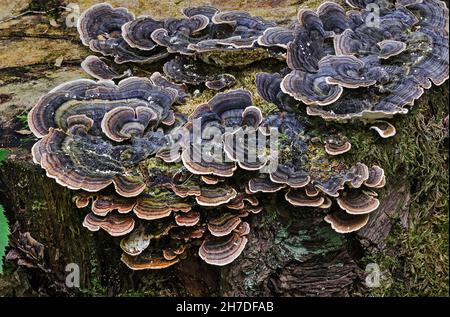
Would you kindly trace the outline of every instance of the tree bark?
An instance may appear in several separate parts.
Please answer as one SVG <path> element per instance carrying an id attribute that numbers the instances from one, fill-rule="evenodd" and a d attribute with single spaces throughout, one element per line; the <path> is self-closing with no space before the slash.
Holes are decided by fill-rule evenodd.
<path id="1" fill-rule="evenodd" d="M 0 147 L 9 149 L 9 157 L 0 170 L 0 201 L 5 207 L 12 230 L 6 274 L 0 277 L 0 295 L 121 295 L 174 296 L 178 295 L 215 296 L 349 296 L 362 287 L 363 271 L 359 262 L 363 255 L 386 247 L 386 238 L 391 230 L 391 218 L 399 216 L 406 223 L 412 180 L 406 175 L 396 180 L 390 178 L 381 196 L 381 205 L 366 227 L 356 234 L 340 235 L 333 232 L 323 220 L 322 210 L 294 208 L 279 197 L 264 202 L 266 209 L 264 213 L 251 218 L 252 231 L 246 248 L 241 256 L 229 266 L 219 268 L 207 265 L 194 255 L 173 267 L 159 271 L 131 272 L 120 260 L 119 240 L 101 232 L 91 233 L 80 225 L 87 211 L 76 209 L 72 199 L 73 192 L 60 186 L 46 176 L 42 169 L 31 162 L 30 150 L 35 138 L 16 132 L 25 128 L 17 116 L 25 114 L 36 101 L 38 97 L 62 82 L 88 76 L 80 70 L 79 62 L 90 53 L 79 43 L 76 30 L 52 27 L 47 17 L 40 15 L 27 15 L 0 24 Z M 71 263 L 77 264 L 81 270 L 80 288 L 68 288 L 65 283 L 67 275 L 66 266 Z M 271 8 L 284 5 L 295 14 L 296 6 L 288 6 L 285 1 L 266 1 L 262 7 L 270 13 Z M 444 102 L 448 102 L 448 87 L 426 93 L 436 95 Z M 249 6 L 255 10 L 262 1 L 250 1 Z M 63 57 L 62 67 L 53 65 L 58 57 Z M 47 30 L 44 34 L 38 30 Z"/>

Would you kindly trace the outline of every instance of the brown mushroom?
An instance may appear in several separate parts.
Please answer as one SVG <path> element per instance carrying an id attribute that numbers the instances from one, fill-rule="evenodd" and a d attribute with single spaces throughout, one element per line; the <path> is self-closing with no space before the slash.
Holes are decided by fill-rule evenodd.
<path id="1" fill-rule="evenodd" d="M 112 236 L 121 236 L 125 235 L 129 233 L 134 229 L 135 221 L 131 215 L 123 215 L 115 213 L 113 214 L 109 214 L 105 217 L 99 217 L 93 213 L 89 213 L 85 218 L 82 225 L 91 231 L 97 231 L 103 229 Z"/>
<path id="2" fill-rule="evenodd" d="M 206 263 L 219 266 L 223 266 L 228 264 L 232 262 L 241 254 L 244 249 L 246 245 L 248 240 L 245 236 L 242 236 L 238 233 L 234 232 L 228 236 L 222 237 L 208 237 L 202 244 L 199 250 L 199 255 Z"/>

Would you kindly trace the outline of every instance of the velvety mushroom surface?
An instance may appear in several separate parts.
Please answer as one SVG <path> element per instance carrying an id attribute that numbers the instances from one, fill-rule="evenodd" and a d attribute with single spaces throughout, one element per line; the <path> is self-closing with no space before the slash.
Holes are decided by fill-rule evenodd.
<path id="1" fill-rule="evenodd" d="M 315 208 L 323 212 L 324 220 L 338 233 L 351 233 L 365 226 L 381 204 L 377 191 L 386 185 L 386 176 L 381 166 L 348 160 L 354 149 L 348 137 L 337 128 L 324 127 L 323 121 L 350 122 L 362 120 L 382 138 L 394 137 L 396 129 L 387 119 L 397 114 L 406 114 L 409 106 L 434 84 L 439 85 L 448 80 L 448 10 L 443 2 L 436 0 L 363 1 L 347 0 L 350 10 L 332 2 L 324 2 L 316 10 L 300 9 L 294 22 L 287 26 L 239 11 L 222 11 L 210 6 L 184 8 L 181 18 L 156 19 L 148 15 L 136 17 L 125 8 L 117 8 L 105 3 L 92 6 L 79 17 L 78 29 L 82 43 L 100 56 L 88 55 L 80 66 L 96 80 L 80 79 L 59 85 L 41 97 L 28 115 L 29 127 L 38 140 L 32 148 L 33 161 L 44 169 L 47 176 L 63 186 L 77 191 L 74 201 L 78 208 L 90 208 L 82 224 L 90 231 L 102 230 L 115 237 L 121 237 L 122 261 L 132 270 L 167 268 L 190 256 L 197 256 L 210 265 L 225 266 L 236 260 L 249 244 L 249 237 L 268 196 L 296 211 Z M 254 84 L 256 93 L 240 88 L 236 68 L 269 58 L 288 67 L 256 74 Z M 152 62 L 158 71 L 144 71 L 142 77 L 132 76 L 136 69 Z M 211 93 L 205 102 L 192 104 L 193 97 L 203 91 Z M 382 8 L 375 20 L 370 17 L 374 5 Z M 180 110 L 187 103 L 193 111 L 184 116 Z M 271 106 L 270 112 L 258 106 L 262 102 Z"/>

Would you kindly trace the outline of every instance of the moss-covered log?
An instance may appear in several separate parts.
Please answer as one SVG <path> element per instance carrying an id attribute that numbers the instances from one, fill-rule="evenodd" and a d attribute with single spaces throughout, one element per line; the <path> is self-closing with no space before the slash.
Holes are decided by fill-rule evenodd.
<path id="1" fill-rule="evenodd" d="M 23 117 L 41 95 L 64 81 L 88 76 L 78 67 L 81 59 L 90 53 L 78 42 L 76 30 L 63 25 L 68 12 L 57 13 L 50 7 L 40 7 L 38 1 L 1 1 L 0 21 L 0 148 L 7 148 L 10 154 L 0 170 L 0 201 L 5 207 L 13 231 L 9 251 L 14 250 L 6 263 L 6 272 L 0 279 L 0 295 L 111 295 L 124 296 L 187 295 L 202 296 L 215 295 L 238 296 L 250 295 L 305 296 L 359 295 L 370 293 L 377 295 L 448 295 L 448 159 L 448 131 L 443 127 L 442 120 L 448 113 L 448 86 L 437 87 L 427 92 L 408 115 L 394 120 L 398 130 L 396 138 L 383 140 L 364 125 L 345 127 L 353 147 L 352 154 L 347 155 L 348 160 L 383 165 L 387 175 L 387 185 L 381 194 L 382 204 L 368 226 L 356 234 L 342 236 L 335 233 L 323 221 L 323 212 L 319 210 L 295 208 L 276 198 L 265 202 L 265 212 L 252 218 L 252 231 L 246 249 L 238 260 L 223 268 L 209 266 L 195 256 L 167 270 L 131 272 L 120 261 L 119 240 L 101 232 L 92 234 L 80 225 L 87 210 L 76 209 L 72 201 L 73 192 L 58 185 L 30 161 L 30 148 L 34 140 L 29 134 Z M 248 10 L 252 13 L 279 20 L 294 16 L 298 6 L 290 1 L 211 1 L 220 7 Z M 236 71 L 237 85 L 254 91 L 254 74 L 259 71 L 270 71 L 273 66 L 265 61 Z M 177 13 L 184 1 L 169 1 L 153 6 L 156 1 L 148 1 L 146 6 L 129 7 L 137 14 L 156 7 L 154 14 L 162 16 Z M 382 286 L 371 290 L 363 286 L 365 265 L 372 262 L 378 263 L 383 273 Z M 80 290 L 66 287 L 66 266 L 75 262 L 81 270 Z M 190 114 L 193 106 L 211 98 L 211 91 L 194 96 L 180 111 Z M 48 12 L 10 18 L 28 10 Z M 85 0 L 80 2 L 82 11 L 95 1 Z M 265 112 L 268 105 L 257 101 Z M 308 6 L 313 6 L 318 1 L 309 1 Z M 191 6 L 202 1 L 190 1 Z M 120 0 L 112 3 L 124 5 Z"/>

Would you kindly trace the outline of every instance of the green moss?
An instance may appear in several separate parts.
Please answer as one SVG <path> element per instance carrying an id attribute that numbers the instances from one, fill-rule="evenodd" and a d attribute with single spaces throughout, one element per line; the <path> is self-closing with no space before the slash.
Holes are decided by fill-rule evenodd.
<path id="1" fill-rule="evenodd" d="M 266 59 L 270 57 L 269 51 L 265 49 L 254 49 L 248 50 L 215 52 L 211 52 L 203 53 L 199 54 L 199 58 L 209 64 L 217 65 L 222 67 L 233 66 L 242 66 L 250 64 L 254 62 Z"/>
<path id="2" fill-rule="evenodd" d="M 388 187 L 400 175 L 407 175 L 413 182 L 411 189 L 411 202 L 408 212 L 408 230 L 401 227 L 398 220 L 393 220 L 395 229 L 390 234 L 386 251 L 370 255 L 364 259 L 364 264 L 374 262 L 379 264 L 387 279 L 382 287 L 371 289 L 372 295 L 393 296 L 449 296 L 449 221 L 448 217 L 449 207 L 448 202 L 449 178 L 448 161 L 448 133 L 442 125 L 442 120 L 448 113 L 447 102 L 449 93 L 442 86 L 424 95 L 409 114 L 393 121 L 397 129 L 397 134 L 393 139 L 379 140 L 374 131 L 362 131 L 352 134 L 347 134 L 350 138 L 353 146 L 351 159 L 372 164 L 379 164 L 386 170 Z"/>
<path id="3" fill-rule="evenodd" d="M 162 159 L 154 157 L 147 159 L 141 163 L 142 167 L 143 167 L 150 171 L 150 170 L 154 169 L 163 172 L 174 172 L 182 168 L 182 164 L 180 163 L 167 163 L 162 160 Z"/>
<path id="4" fill-rule="evenodd" d="M 95 254 L 91 254 L 91 257 L 89 262 L 90 280 L 89 278 L 90 283 L 89 287 L 82 287 L 80 290 L 81 295 L 91 297 L 104 297 L 108 295 L 108 290 L 102 283 L 98 270 L 98 262 L 95 256 Z"/>
<path id="5" fill-rule="evenodd" d="M 276 110 L 277 108 L 274 104 L 264 101 L 257 93 L 255 83 L 256 74 L 262 72 L 269 72 L 271 73 L 276 72 L 283 67 L 278 61 L 270 60 L 267 60 L 255 63 L 243 68 L 234 67 L 224 68 L 222 73 L 229 73 L 236 77 L 236 82 L 232 88 L 231 86 L 228 90 L 220 91 L 223 92 L 236 89 L 247 89 L 253 94 L 253 105 L 259 107 L 264 115 L 265 115 Z M 186 104 L 177 107 L 176 110 L 181 113 L 188 116 L 195 110 L 197 106 L 206 103 L 218 93 L 214 91 L 207 89 L 203 86 L 198 86 L 191 94 L 192 96 L 186 100 Z"/>
<path id="6" fill-rule="evenodd" d="M 40 201 L 34 200 L 32 206 L 32 211 L 35 212 L 40 213 L 38 212 L 44 211 L 48 209 L 47 203 L 44 201 Z"/>
<path id="7" fill-rule="evenodd" d="M 269 205 L 264 210 L 264 211 L 259 214 L 257 224 L 256 222 L 255 227 L 260 228 L 266 228 L 275 223 L 277 223 L 277 220 L 279 216 L 279 212 L 278 212 L 277 208 L 274 207 Z"/>
<path id="8" fill-rule="evenodd" d="M 291 257 L 299 261 L 303 261 L 307 256 L 316 255 L 324 255 L 342 248 L 343 241 L 341 236 L 336 233 L 328 226 L 316 227 L 310 230 L 299 230 L 296 232 L 290 232 L 287 227 L 281 227 L 277 232 L 275 239 L 275 243 L 281 246 L 282 249 Z M 317 241 L 321 241 L 320 245 L 317 245 Z"/>

